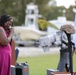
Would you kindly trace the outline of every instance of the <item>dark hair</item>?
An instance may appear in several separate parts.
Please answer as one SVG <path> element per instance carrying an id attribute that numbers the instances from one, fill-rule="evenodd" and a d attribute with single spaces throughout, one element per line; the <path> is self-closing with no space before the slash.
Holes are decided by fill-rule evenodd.
<path id="1" fill-rule="evenodd" d="M 0 19 L 0 26 L 5 25 L 3 24 L 11 19 L 13 18 L 9 15 L 5 14 L 1 16 Z"/>

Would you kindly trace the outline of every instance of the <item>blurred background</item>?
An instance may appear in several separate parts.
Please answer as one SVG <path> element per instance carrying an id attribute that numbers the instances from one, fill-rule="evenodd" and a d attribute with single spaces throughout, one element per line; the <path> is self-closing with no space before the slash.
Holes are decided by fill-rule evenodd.
<path id="1" fill-rule="evenodd" d="M 42 36 L 49 35 L 53 35 L 54 38 L 55 36 L 56 32 L 58 36 L 59 34 L 59 32 L 58 31 L 62 25 L 66 24 L 70 24 L 74 25 L 75 18 L 76 8 L 76 0 L 71 0 L 73 1 L 67 0 L 68 1 L 64 0 L 66 1 L 58 0 L 42 0 L 44 1 L 38 0 L 0 0 L 0 17 L 1 15 L 6 13 L 11 15 L 12 16 L 14 21 L 13 22 L 15 31 L 14 38 L 16 42 L 17 45 L 23 45 L 27 44 L 28 46 L 29 42 L 31 44 L 36 44 L 36 43 L 39 39 Z M 60 37 L 56 36 L 57 37 L 53 39 L 54 41 L 51 42 L 53 42 L 56 40 L 60 40 L 58 38 Z"/>
<path id="2" fill-rule="evenodd" d="M 56 2 L 60 0 L 44 0 L 43 1 L 39 0 L 0 0 L 0 15 L 7 13 L 13 16 L 14 20 L 14 25 L 16 26 L 20 26 L 25 24 L 25 14 L 26 16 L 25 12 L 27 4 L 31 3 L 32 2 L 37 5 L 38 5 L 39 13 L 40 14 L 47 20 L 57 19 L 58 16 L 62 16 L 65 15 L 67 19 L 67 20 L 71 20 L 74 21 L 74 15 L 75 15 L 73 11 L 73 7 L 74 9 L 76 6 L 76 1 L 74 0 L 75 1 L 72 0 L 72 2 L 69 0 L 67 0 L 67 1 L 68 3 L 67 3 L 66 2 L 66 0 L 64 0 L 64 2 L 61 0 L 60 1 L 62 1 L 60 3 L 58 2 L 59 3 L 57 4 L 58 3 Z M 61 4 L 63 4 L 66 6 L 61 5 L 63 6 L 59 6 L 59 4 Z M 69 5 L 69 4 L 70 1 L 71 5 Z M 72 4 L 73 1 L 74 4 Z M 69 6 L 68 8 L 66 7 Z M 66 4 L 64 4 L 64 3 L 66 3 Z"/>

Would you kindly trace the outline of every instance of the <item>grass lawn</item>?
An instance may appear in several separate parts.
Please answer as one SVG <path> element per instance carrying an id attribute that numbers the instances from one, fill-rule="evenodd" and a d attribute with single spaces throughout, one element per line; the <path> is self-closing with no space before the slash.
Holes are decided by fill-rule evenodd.
<path id="1" fill-rule="evenodd" d="M 53 69 L 57 69 L 58 64 L 59 60 L 59 54 L 46 54 L 48 55 L 43 55 L 30 57 L 19 57 L 17 61 L 17 62 L 21 63 L 19 62 L 28 62 L 29 67 L 29 71 L 30 75 L 47 75 L 47 70 L 48 68 Z M 74 54 L 73 57 L 73 66 L 75 73 L 76 71 L 76 54 Z"/>

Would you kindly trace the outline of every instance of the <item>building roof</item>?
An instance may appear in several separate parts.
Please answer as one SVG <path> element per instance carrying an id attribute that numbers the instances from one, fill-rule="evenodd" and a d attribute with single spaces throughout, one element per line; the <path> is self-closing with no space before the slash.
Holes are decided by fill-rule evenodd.
<path id="1" fill-rule="evenodd" d="M 54 24 L 60 29 L 61 26 L 67 24 L 69 24 L 74 25 L 74 21 L 70 21 L 65 18 L 67 17 L 59 17 L 55 20 L 50 20 L 48 21 Z"/>

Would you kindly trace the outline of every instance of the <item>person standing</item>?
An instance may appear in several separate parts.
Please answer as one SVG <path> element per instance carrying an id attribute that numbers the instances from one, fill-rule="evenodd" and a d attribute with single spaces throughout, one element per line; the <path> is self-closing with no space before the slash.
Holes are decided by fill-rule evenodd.
<path id="1" fill-rule="evenodd" d="M 75 49 L 75 45 L 72 40 L 73 39 L 73 35 L 72 35 L 75 31 L 72 25 L 69 24 L 68 26 L 68 24 L 66 25 L 61 26 L 60 31 L 61 29 L 61 38 L 60 36 L 61 41 L 61 45 L 60 54 L 60 58 L 59 63 L 57 69 L 58 70 L 61 72 L 65 72 L 65 71 L 69 72 L 72 71 L 72 63 L 71 59 L 72 61 L 72 56 L 74 52 Z M 70 63 L 70 61 L 71 61 L 71 62 Z"/>
<path id="2" fill-rule="evenodd" d="M 11 48 L 10 44 L 14 31 L 13 27 L 12 26 L 13 23 L 12 22 L 13 20 L 11 16 L 6 14 L 5 14 L 1 16 L 0 19 L 0 75 L 11 75 L 11 69 L 10 71 L 11 61 Z"/>
<path id="3" fill-rule="evenodd" d="M 68 47 L 68 43 L 67 34 L 66 36 L 65 32 L 61 32 L 61 43 L 60 56 L 59 64 L 58 65 L 57 70 L 61 71 L 59 72 L 69 71 L 69 54 Z"/>

